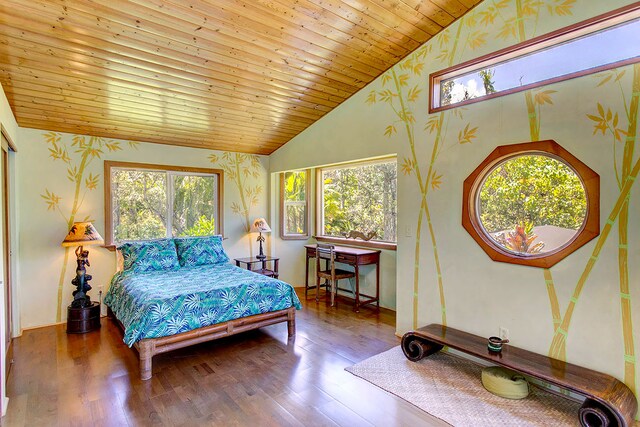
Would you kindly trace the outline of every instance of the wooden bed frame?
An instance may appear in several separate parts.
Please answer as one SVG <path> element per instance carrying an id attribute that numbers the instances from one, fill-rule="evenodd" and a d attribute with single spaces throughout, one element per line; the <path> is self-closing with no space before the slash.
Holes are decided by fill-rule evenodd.
<path id="1" fill-rule="evenodd" d="M 134 344 L 139 353 L 140 367 L 140 380 L 149 380 L 152 376 L 152 356 L 158 354 L 220 338 L 286 321 L 288 326 L 288 338 L 295 336 L 295 306 L 287 309 L 259 314 L 232 320 L 165 337 L 142 339 Z M 124 333 L 124 327 L 109 307 L 107 315 L 116 321 Z"/>

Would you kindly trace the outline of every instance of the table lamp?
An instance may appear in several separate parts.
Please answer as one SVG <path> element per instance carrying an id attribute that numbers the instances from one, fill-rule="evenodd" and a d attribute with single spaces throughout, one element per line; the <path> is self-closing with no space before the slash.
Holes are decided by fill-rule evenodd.
<path id="1" fill-rule="evenodd" d="M 259 243 L 259 255 L 256 256 L 256 258 L 261 259 L 265 259 L 266 257 L 263 252 L 263 243 L 266 239 L 262 235 L 263 232 L 267 233 L 272 231 L 268 224 L 264 218 L 257 218 L 253 223 L 251 230 L 251 232 L 260 232 L 259 236 L 257 240 Z"/>
<path id="2" fill-rule="evenodd" d="M 92 288 L 88 283 L 93 276 L 86 274 L 85 265 L 90 266 L 88 257 L 89 251 L 83 248 L 84 245 L 103 245 L 104 241 L 91 222 L 75 222 L 61 245 L 65 247 L 77 246 L 75 252 L 77 259 L 76 277 L 72 280 L 72 284 L 78 288 L 73 293 L 74 299 L 70 306 L 74 308 L 83 308 L 91 306 L 91 301 L 87 293 Z"/>

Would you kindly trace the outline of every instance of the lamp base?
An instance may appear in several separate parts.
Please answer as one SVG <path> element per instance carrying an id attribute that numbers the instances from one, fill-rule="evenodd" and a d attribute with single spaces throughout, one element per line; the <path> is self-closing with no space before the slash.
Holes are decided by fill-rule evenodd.
<path id="1" fill-rule="evenodd" d="M 266 256 L 263 251 L 263 243 L 265 240 L 265 239 L 260 232 L 259 236 L 257 240 L 259 243 L 259 254 L 255 257 L 258 259 L 263 260 L 267 257 Z"/>

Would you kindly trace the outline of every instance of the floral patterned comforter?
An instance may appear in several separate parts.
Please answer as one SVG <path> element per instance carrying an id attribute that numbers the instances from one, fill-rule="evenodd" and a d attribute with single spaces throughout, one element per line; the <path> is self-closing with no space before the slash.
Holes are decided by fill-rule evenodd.
<path id="1" fill-rule="evenodd" d="M 284 282 L 248 271 L 229 264 L 216 264 L 184 268 L 174 271 L 158 271 L 141 273 L 119 272 L 114 275 L 104 301 L 125 327 L 124 342 L 130 347 L 136 342 L 145 338 L 154 338 L 171 335 L 218 323 L 262 313 L 281 310 L 293 306 L 301 310 L 301 304 L 292 286 Z"/>

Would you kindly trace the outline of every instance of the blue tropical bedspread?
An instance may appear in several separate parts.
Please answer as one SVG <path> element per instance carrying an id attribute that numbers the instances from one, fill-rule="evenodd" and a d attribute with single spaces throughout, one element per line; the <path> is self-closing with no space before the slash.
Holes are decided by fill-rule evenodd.
<path id="1" fill-rule="evenodd" d="M 130 347 L 136 342 L 145 338 L 156 338 L 175 334 L 214 324 L 252 315 L 285 309 L 294 306 L 301 310 L 301 304 L 292 286 L 284 282 L 248 271 L 229 264 L 217 264 L 182 268 L 174 271 L 159 271 L 136 273 L 128 271 L 116 273 L 112 279 L 110 287 L 103 302 L 110 308 L 125 327 L 124 342 Z"/>

